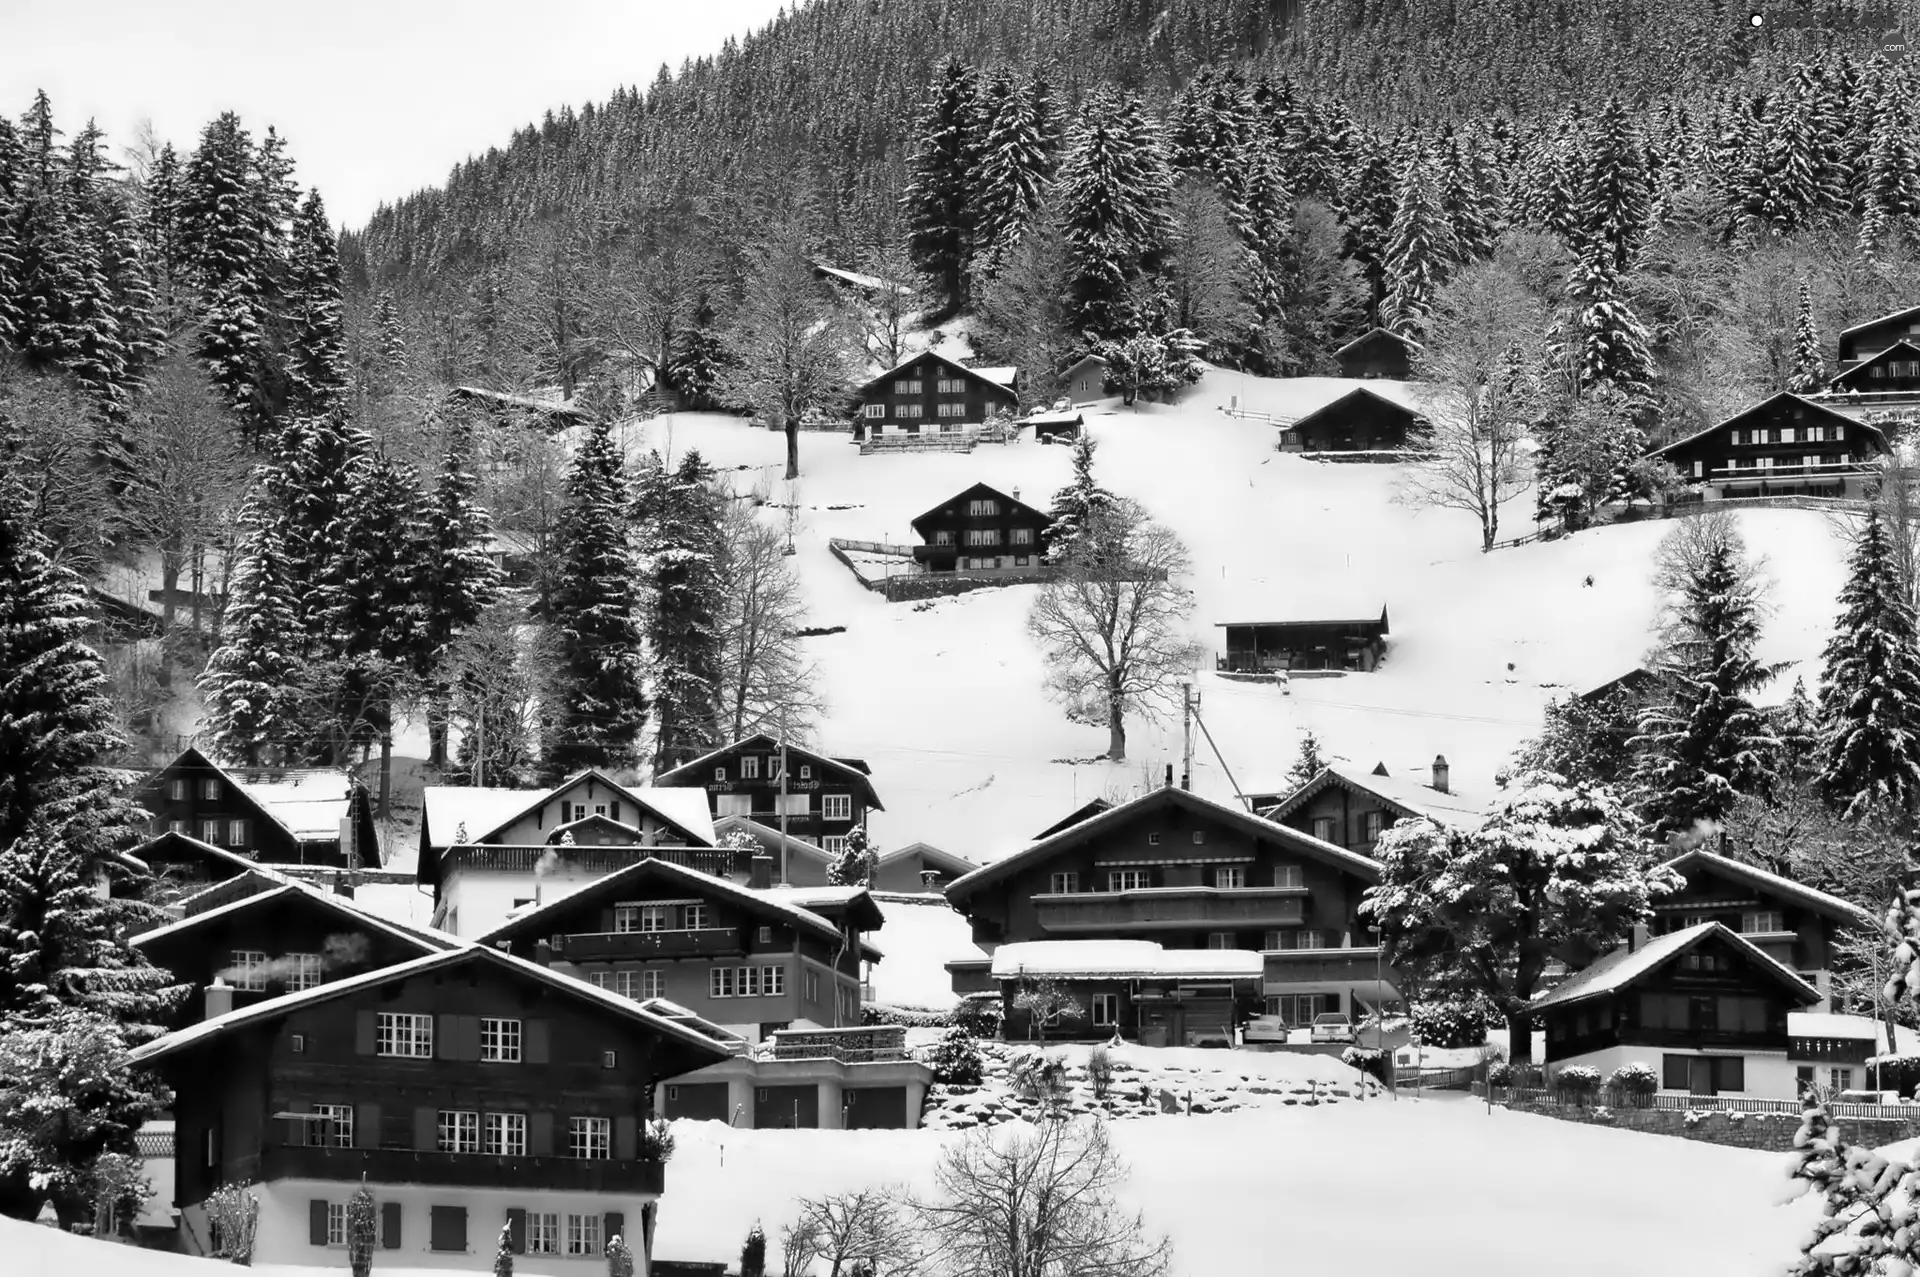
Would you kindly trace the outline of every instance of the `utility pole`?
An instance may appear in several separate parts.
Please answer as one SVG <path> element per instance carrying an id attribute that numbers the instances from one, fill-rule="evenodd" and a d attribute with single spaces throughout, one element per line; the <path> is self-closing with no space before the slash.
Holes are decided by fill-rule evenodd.
<path id="1" fill-rule="evenodd" d="M 777 801 L 780 839 L 780 885 L 785 886 L 789 881 L 788 818 L 786 798 L 787 790 L 787 707 L 784 700 L 781 707 L 779 750 L 780 787 Z"/>
<path id="2" fill-rule="evenodd" d="M 484 698 L 476 710 L 476 741 L 473 784 L 476 788 L 484 787 L 485 771 L 485 743 Z"/>
<path id="3" fill-rule="evenodd" d="M 1182 683 L 1183 737 L 1183 763 L 1181 775 L 1181 789 L 1191 790 L 1191 768 L 1193 749 L 1193 717 L 1200 698 L 1191 683 Z"/>

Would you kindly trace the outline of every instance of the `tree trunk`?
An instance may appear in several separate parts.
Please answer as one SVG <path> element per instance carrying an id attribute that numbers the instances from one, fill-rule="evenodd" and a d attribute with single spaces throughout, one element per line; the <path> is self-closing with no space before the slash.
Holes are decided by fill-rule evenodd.
<path id="1" fill-rule="evenodd" d="M 790 480 L 798 479 L 800 473 L 798 441 L 799 435 L 798 420 L 790 415 L 784 423 L 787 453 L 785 479 Z"/>
<path id="2" fill-rule="evenodd" d="M 378 807 L 378 818 L 384 822 L 389 818 L 389 802 L 392 772 L 392 733 L 383 733 L 381 741 Z"/>
<path id="3" fill-rule="evenodd" d="M 1482 515 L 1483 540 L 1482 553 L 1489 553 L 1494 546 L 1498 525 L 1496 512 L 1490 511 Z"/>
<path id="4" fill-rule="evenodd" d="M 176 621 L 176 597 L 181 566 L 179 555 L 163 553 L 161 557 L 162 579 L 162 604 L 160 628 L 160 662 L 156 677 L 159 686 L 170 689 L 172 680 L 170 640 Z"/>
<path id="5" fill-rule="evenodd" d="M 446 766 L 448 755 L 449 721 L 451 712 L 451 689 L 443 684 L 434 688 L 430 698 L 428 717 L 429 739 L 429 762 L 433 767 L 442 768 Z"/>
<path id="6" fill-rule="evenodd" d="M 1524 1011 L 1507 1010 L 1506 1019 L 1509 1035 L 1509 1061 L 1517 1065 L 1532 1062 L 1532 1031 L 1528 1014 Z"/>
<path id="7" fill-rule="evenodd" d="M 1117 704 L 1110 703 L 1109 714 L 1109 730 L 1110 738 L 1108 756 L 1111 762 L 1125 762 L 1125 753 L 1126 739 L 1123 714 Z"/>

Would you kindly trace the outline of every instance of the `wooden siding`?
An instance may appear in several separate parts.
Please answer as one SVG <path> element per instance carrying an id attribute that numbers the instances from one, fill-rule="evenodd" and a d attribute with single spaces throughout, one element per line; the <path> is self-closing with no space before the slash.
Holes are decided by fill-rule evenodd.
<path id="1" fill-rule="evenodd" d="M 1730 1048 L 1783 1050 L 1789 1046 L 1787 1014 L 1803 1007 L 1723 938 L 1710 936 L 1683 955 L 1666 963 L 1627 988 L 1567 1006 L 1547 1008 L 1539 1017 L 1547 1036 L 1547 1059 L 1556 1060 L 1621 1045 L 1683 1049 Z M 1644 999 L 1650 996 L 1684 1000 L 1688 1022 L 1685 1026 L 1650 1024 Z M 1751 999 L 1764 1007 L 1764 1023 L 1757 1027 L 1718 1027 L 1729 1022 L 1723 999 Z M 1708 953 L 1732 967 L 1724 972 L 1693 971 L 1685 966 L 1687 956 Z"/>
<path id="2" fill-rule="evenodd" d="M 1411 376 L 1410 353 L 1406 343 L 1381 330 L 1375 330 L 1356 341 L 1336 357 L 1342 376 L 1350 378 L 1406 380 Z"/>
<path id="3" fill-rule="evenodd" d="M 1920 311 L 1900 314 L 1841 335 L 1838 344 L 1838 357 L 1843 370 L 1869 358 L 1900 340 L 1911 337 L 1920 338 Z"/>
<path id="4" fill-rule="evenodd" d="M 931 356 L 924 355 L 864 389 L 856 408 L 856 427 L 880 433 L 941 433 L 983 423 L 996 412 L 1014 412 L 1018 401 L 1014 392 L 975 375 L 968 375 Z M 957 406 L 962 410 L 958 415 L 940 416 L 941 406 Z M 959 390 L 939 391 L 942 382 L 959 382 Z M 878 405 L 883 411 L 877 416 L 868 415 L 867 408 Z"/>
<path id="5" fill-rule="evenodd" d="M 1022 504 L 1017 495 L 1004 494 L 978 484 L 916 519 L 913 527 L 924 543 L 913 548 L 913 557 L 932 571 L 952 571 L 964 561 L 987 559 L 996 567 L 1030 567 L 1037 570 L 1045 556 L 1050 515 Z M 973 513 L 976 502 L 992 502 L 992 513 Z"/>
<path id="6" fill-rule="evenodd" d="M 1775 397 L 1695 437 L 1671 446 L 1660 455 L 1675 465 L 1687 482 L 1698 485 L 1729 485 L 1746 495 L 1840 495 L 1849 482 L 1858 483 L 1858 470 L 1884 453 L 1884 446 L 1873 430 L 1841 415 L 1790 396 Z"/>
<path id="7" fill-rule="evenodd" d="M 1356 391 L 1337 400 L 1289 427 L 1286 433 L 1296 439 L 1299 450 L 1310 452 L 1332 452 L 1404 449 L 1417 433 L 1418 416 L 1410 410 L 1370 394 Z"/>

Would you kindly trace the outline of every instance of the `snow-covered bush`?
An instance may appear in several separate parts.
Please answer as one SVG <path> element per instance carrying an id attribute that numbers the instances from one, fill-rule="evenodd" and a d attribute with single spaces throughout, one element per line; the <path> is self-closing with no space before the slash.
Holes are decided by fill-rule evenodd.
<path id="1" fill-rule="evenodd" d="M 973 1086 L 979 1085 L 983 1075 L 983 1064 L 980 1052 L 973 1038 L 963 1027 L 957 1025 L 948 1029 L 926 1060 L 937 1084 Z"/>
<path id="2" fill-rule="evenodd" d="M 1095 1046 L 1090 1050 L 1086 1070 L 1089 1083 L 1096 1099 L 1104 1103 L 1110 1094 L 1116 1071 L 1111 1055 L 1105 1046 Z"/>
<path id="3" fill-rule="evenodd" d="M 1597 1069 L 1582 1065 L 1572 1065 L 1558 1069 L 1554 1076 L 1554 1088 L 1561 1096 L 1582 1104 L 1588 1102 L 1600 1088 L 1601 1076 Z"/>
<path id="4" fill-rule="evenodd" d="M 965 1029 L 969 1035 L 977 1039 L 995 1039 L 999 1037 L 1004 1018 L 1004 1010 L 999 993 L 977 993 L 964 996 L 950 1015 L 950 1020 L 955 1026 Z"/>
<path id="5" fill-rule="evenodd" d="M 670 1161 L 675 1150 L 675 1141 L 667 1119 L 656 1117 L 643 1126 L 640 1133 L 639 1150 L 642 1159 L 664 1163 Z"/>
<path id="6" fill-rule="evenodd" d="M 1418 1041 L 1426 1046 L 1448 1049 L 1478 1046 L 1486 1042 L 1488 1028 L 1505 1023 L 1495 1007 L 1481 994 L 1464 992 L 1441 1001 L 1419 1004 L 1413 1007 L 1411 1016 L 1413 1029 Z"/>
<path id="7" fill-rule="evenodd" d="M 1608 1085 L 1615 1093 L 1617 1101 L 1645 1106 L 1647 1098 L 1659 1091 L 1660 1078 L 1652 1067 L 1644 1062 L 1631 1062 L 1618 1067 L 1609 1078 Z"/>
<path id="8" fill-rule="evenodd" d="M 876 1003 L 865 1003 L 861 1009 L 862 1024 L 867 1026 L 878 1025 L 892 1025 L 920 1028 L 944 1027 L 952 1023 L 952 1016 L 946 1012 L 892 1006 Z"/>
<path id="9" fill-rule="evenodd" d="M 1516 1070 L 1512 1064 L 1503 1060 L 1493 1062 L 1488 1066 L 1487 1080 L 1490 1085 L 1498 1087 L 1506 1087 L 1513 1086 Z"/>
<path id="10" fill-rule="evenodd" d="M 369 1188 L 363 1182 L 349 1198 L 346 1207 L 346 1236 L 350 1267 L 354 1277 L 368 1277 L 372 1267 L 373 1253 L 377 1238 L 377 1216 L 375 1200 Z"/>
<path id="11" fill-rule="evenodd" d="M 1340 1058 L 1343 1063 L 1383 1082 L 1386 1080 L 1387 1056 L 1379 1049 L 1351 1046 L 1344 1050 Z"/>
<path id="12" fill-rule="evenodd" d="M 213 1257 L 226 1259 L 236 1266 L 250 1266 L 254 1248 L 259 1214 L 259 1201 L 249 1184 L 228 1183 L 221 1186 L 207 1197 L 205 1204 L 211 1236 Z"/>
<path id="13" fill-rule="evenodd" d="M 623 1236 L 616 1236 L 607 1240 L 604 1253 L 607 1263 L 609 1277 L 633 1277 L 635 1267 L 632 1253 Z"/>
<path id="14" fill-rule="evenodd" d="M 1016 1058 L 1009 1067 L 1009 1082 L 1014 1095 L 1024 1102 L 1038 1106 L 1048 1115 L 1057 1114 L 1064 1105 L 1070 1092 L 1064 1058 L 1030 1053 Z"/>

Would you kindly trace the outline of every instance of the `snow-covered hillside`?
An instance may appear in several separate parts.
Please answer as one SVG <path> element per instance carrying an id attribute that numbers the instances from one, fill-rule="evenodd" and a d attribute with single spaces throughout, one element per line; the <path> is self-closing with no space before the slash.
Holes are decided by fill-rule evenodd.
<path id="1" fill-rule="evenodd" d="M 1391 610 L 1391 649 L 1376 673 L 1294 681 L 1290 693 L 1201 674 L 1202 716 L 1241 790 L 1275 789 L 1308 726 L 1349 763 L 1412 777 L 1446 754 L 1455 790 L 1483 795 L 1516 745 L 1536 729 L 1548 698 L 1604 682 L 1641 662 L 1657 604 L 1648 565 L 1668 522 L 1642 523 L 1481 555 L 1475 521 L 1454 511 L 1408 509 L 1393 501 L 1400 466 L 1318 464 L 1274 451 L 1274 428 L 1219 412 L 1231 397 L 1249 409 L 1297 417 L 1356 384 L 1333 379 L 1269 380 L 1215 371 L 1176 405 L 1102 406 L 1088 416 L 1106 486 L 1139 499 L 1183 536 L 1195 562 L 1193 633 L 1217 652 L 1222 621 L 1260 620 L 1293 598 L 1379 600 Z M 1044 506 L 1068 475 L 1068 449 L 1025 441 L 958 454 L 861 455 L 845 434 L 802 434 L 797 567 L 809 591 L 813 624 L 847 630 L 811 641 L 830 704 L 818 741 L 830 751 L 868 759 L 887 810 L 872 821 L 883 848 L 921 839 L 978 862 L 999 858 L 1088 798 L 1157 782 L 1180 754 L 1179 722 L 1131 723 L 1127 765 L 1092 760 L 1105 749 L 1104 730 L 1071 724 L 1043 695 L 1040 655 L 1024 629 L 1033 586 L 1015 586 L 919 604 L 892 604 L 862 589 L 827 549 L 828 538 L 911 543 L 910 519 L 979 480 Z M 1842 574 L 1842 549 L 1822 513 L 1770 509 L 1741 514 L 1744 532 L 1777 583 L 1762 659 L 1817 664 Z M 635 428 L 629 447 L 699 448 L 743 493 L 761 485 L 779 502 L 784 439 L 734 418 L 678 413 Z M 1202 739 L 1195 747 L 1194 788 L 1229 800 L 1235 788 Z M 1503 536 L 1532 531 L 1530 496 L 1505 512 Z M 1405 399 L 1413 388 L 1375 382 L 1367 385 Z"/>

